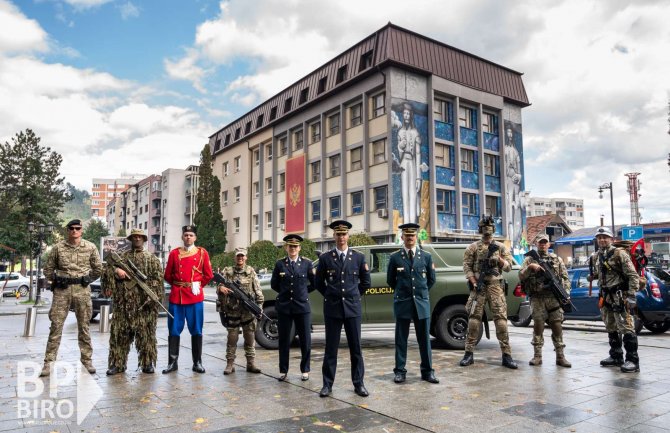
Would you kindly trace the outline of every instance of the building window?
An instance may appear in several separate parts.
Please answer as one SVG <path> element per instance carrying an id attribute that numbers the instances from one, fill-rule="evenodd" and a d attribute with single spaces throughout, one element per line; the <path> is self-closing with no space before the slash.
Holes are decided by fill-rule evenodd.
<path id="1" fill-rule="evenodd" d="M 349 109 L 350 113 L 350 126 L 353 127 L 357 126 L 361 124 L 361 118 L 362 104 L 358 104 L 354 105 Z"/>
<path id="2" fill-rule="evenodd" d="M 477 205 L 477 195 L 470 193 L 462 193 L 462 207 L 463 215 L 467 215 L 478 216 Z"/>
<path id="3" fill-rule="evenodd" d="M 486 132 L 492 134 L 497 134 L 496 127 L 495 129 L 496 123 L 495 115 L 488 113 L 483 113 L 482 124 L 482 128 L 483 132 Z"/>
<path id="4" fill-rule="evenodd" d="M 494 176 L 499 176 L 498 169 L 499 165 L 498 160 L 498 156 L 484 153 L 484 161 L 485 175 Z"/>
<path id="5" fill-rule="evenodd" d="M 320 122 L 317 122 L 310 125 L 311 137 L 311 143 L 315 143 L 321 139 L 321 126 Z"/>
<path id="6" fill-rule="evenodd" d="M 436 165 L 448 168 L 454 168 L 454 163 L 452 159 L 451 146 L 437 143 L 435 145 L 435 152 L 434 157 Z"/>
<path id="7" fill-rule="evenodd" d="M 454 202 L 453 197 L 454 191 L 441 189 L 437 189 L 436 194 L 437 201 L 436 208 L 437 212 L 454 213 L 454 208 L 453 210 L 452 203 Z"/>
<path id="8" fill-rule="evenodd" d="M 254 231 L 258 231 L 259 227 L 259 218 L 258 214 L 254 214 L 253 216 L 252 214 L 252 221 L 253 229 Z"/>
<path id="9" fill-rule="evenodd" d="M 239 202 L 240 200 L 240 187 L 238 186 L 234 188 L 235 202 Z"/>
<path id="10" fill-rule="evenodd" d="M 301 90 L 299 98 L 299 104 L 302 104 L 306 102 L 307 100 L 308 95 L 309 91 L 309 87 L 306 88 Z"/>
<path id="11" fill-rule="evenodd" d="M 327 76 L 320 78 L 318 84 L 317 94 L 320 94 L 324 92 L 326 87 L 327 81 Z"/>
<path id="12" fill-rule="evenodd" d="M 222 202 L 223 206 L 227 206 L 228 202 L 228 192 L 227 190 L 222 192 Z"/>
<path id="13" fill-rule="evenodd" d="M 260 163 L 260 149 L 255 149 L 253 152 L 254 165 L 258 166 Z"/>
<path id="14" fill-rule="evenodd" d="M 292 97 L 290 97 L 286 99 L 284 105 L 284 114 L 288 113 L 291 110 L 292 106 Z"/>
<path id="15" fill-rule="evenodd" d="M 266 151 L 267 161 L 272 160 L 273 156 L 273 147 L 271 142 L 265 145 Z"/>
<path id="16" fill-rule="evenodd" d="M 263 124 L 264 116 L 265 115 L 261 114 L 257 117 L 256 126 L 256 128 L 260 128 Z"/>
<path id="17" fill-rule="evenodd" d="M 279 224 L 282 226 L 284 226 L 285 222 L 285 208 L 280 208 L 279 211 Z"/>
<path id="18" fill-rule="evenodd" d="M 435 120 L 447 123 L 452 123 L 452 119 L 449 118 L 449 114 L 450 110 L 449 109 L 451 102 L 442 99 L 436 98 L 434 100 L 434 120 Z"/>
<path id="19" fill-rule="evenodd" d="M 226 134 L 226 135 L 224 143 L 224 147 L 226 146 L 230 143 L 231 139 L 231 134 L 230 133 Z"/>
<path id="20" fill-rule="evenodd" d="M 241 157 L 239 156 L 234 158 L 234 170 L 235 172 L 239 172 L 241 169 Z"/>
<path id="21" fill-rule="evenodd" d="M 251 121 L 248 121 L 245 126 L 245 135 L 249 134 L 249 133 L 251 129 Z"/>
<path id="22" fill-rule="evenodd" d="M 330 157 L 329 158 L 329 173 L 331 178 L 333 177 L 340 176 L 341 161 L 340 154 L 337 154 Z"/>
<path id="23" fill-rule="evenodd" d="M 319 182 L 321 179 L 321 160 L 310 163 L 310 167 L 311 175 L 310 173 L 311 182 Z"/>
<path id="24" fill-rule="evenodd" d="M 304 131 L 300 130 L 295 132 L 295 137 L 294 135 L 295 141 L 295 145 L 293 149 L 298 150 L 303 148 L 303 132 Z"/>
<path id="25" fill-rule="evenodd" d="M 265 179 L 265 184 L 266 194 L 268 195 L 272 193 L 272 186 L 273 188 L 272 181 L 272 177 L 269 177 Z"/>
<path id="26" fill-rule="evenodd" d="M 240 137 L 240 131 L 241 133 L 239 126 L 237 129 L 236 127 L 235 134 L 235 140 L 238 140 Z"/>
<path id="27" fill-rule="evenodd" d="M 354 215 L 358 215 L 363 213 L 363 193 L 364 192 L 360 191 L 359 192 L 355 192 L 351 194 L 351 214 Z"/>
<path id="28" fill-rule="evenodd" d="M 279 155 L 282 156 L 286 155 L 288 153 L 288 149 L 287 138 L 285 137 L 281 137 L 279 140 Z"/>
<path id="29" fill-rule="evenodd" d="M 499 217 L 500 215 L 500 210 L 498 207 L 498 198 L 493 196 L 486 196 L 485 200 L 486 210 L 486 215 L 489 215 L 495 217 Z"/>
<path id="30" fill-rule="evenodd" d="M 228 231 L 228 220 L 223 220 L 223 225 L 224 231 L 227 235 Z"/>
<path id="31" fill-rule="evenodd" d="M 469 149 L 465 149 L 461 148 L 461 169 L 464 171 L 474 172 L 474 151 Z"/>
<path id="32" fill-rule="evenodd" d="M 357 147 L 359 148 L 353 149 L 350 152 L 350 171 L 362 170 L 362 147 Z"/>
<path id="33" fill-rule="evenodd" d="M 372 143 L 373 155 L 373 164 L 377 164 L 386 162 L 386 138 L 377 140 Z"/>
<path id="34" fill-rule="evenodd" d="M 252 183 L 254 184 L 252 185 L 254 193 L 254 197 L 259 197 L 259 182 L 257 181 Z"/>
<path id="35" fill-rule="evenodd" d="M 277 113 L 277 106 L 275 106 L 271 108 L 270 117 L 271 122 L 272 120 L 276 119 Z"/>
<path id="36" fill-rule="evenodd" d="M 339 133 L 340 123 L 340 119 L 339 112 L 328 117 L 329 127 L 329 132 L 331 136 Z"/>
<path id="37" fill-rule="evenodd" d="M 265 212 L 266 229 L 267 228 L 272 228 L 272 213 L 270 212 Z"/>
<path id="38" fill-rule="evenodd" d="M 330 211 L 330 215 L 331 219 L 334 218 L 339 218 L 341 214 L 340 209 L 340 196 L 336 196 L 334 197 L 330 197 L 329 199 Z"/>
<path id="39" fill-rule="evenodd" d="M 347 73 L 348 65 L 343 65 L 338 69 L 336 79 L 336 84 L 338 84 L 346 80 L 347 76 Z"/>
<path id="40" fill-rule="evenodd" d="M 466 107 L 459 107 L 459 126 L 471 129 L 474 129 L 472 120 L 473 118 L 473 109 Z"/>
<path id="41" fill-rule="evenodd" d="M 361 55 L 359 67 L 359 72 L 371 67 L 373 63 L 373 51 L 371 50 Z"/>
<path id="42" fill-rule="evenodd" d="M 227 161 L 223 163 L 223 176 L 225 177 L 229 175 L 229 161 L 228 163 Z"/>
<path id="43" fill-rule="evenodd" d="M 383 209 L 387 209 L 387 186 L 383 186 L 374 188 L 374 196 L 375 210 Z"/>
<path id="44" fill-rule="evenodd" d="M 238 217 L 239 218 L 234 218 L 234 233 L 239 233 L 240 229 L 240 218 Z"/>
<path id="45" fill-rule="evenodd" d="M 278 192 L 282 192 L 285 191 L 285 173 L 280 173 L 278 176 Z"/>
<path id="46" fill-rule="evenodd" d="M 385 93 L 381 93 L 374 96 L 373 96 L 372 100 L 373 104 L 373 108 L 372 113 L 375 118 L 385 114 Z"/>
<path id="47" fill-rule="evenodd" d="M 321 220 L 321 202 L 320 200 L 316 200 L 311 202 L 311 220 L 312 222 Z"/>

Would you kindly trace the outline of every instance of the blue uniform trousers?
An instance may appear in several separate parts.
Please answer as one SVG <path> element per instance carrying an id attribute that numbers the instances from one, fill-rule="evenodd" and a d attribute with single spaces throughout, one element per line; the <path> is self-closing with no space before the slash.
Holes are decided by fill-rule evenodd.
<path id="1" fill-rule="evenodd" d="M 345 332 L 350 353 L 351 367 L 351 375 L 352 381 L 355 387 L 363 384 L 364 368 L 364 363 L 361 348 L 361 325 L 362 319 L 359 315 L 358 317 L 341 318 L 325 317 L 326 345 L 322 368 L 323 382 L 324 386 L 331 388 L 334 382 L 337 365 L 337 357 L 342 327 L 344 326 Z"/>
<path id="2" fill-rule="evenodd" d="M 169 312 L 175 317 L 172 320 L 168 315 L 168 328 L 170 336 L 180 336 L 184 328 L 184 322 L 186 321 L 189 331 L 192 336 L 198 336 L 202 335 L 202 330 L 204 318 L 204 311 L 203 302 L 199 302 L 194 304 L 179 304 L 169 303 Z"/>
<path id="3" fill-rule="evenodd" d="M 311 342 L 311 331 L 310 327 L 311 319 L 311 313 L 289 314 L 283 314 L 278 312 L 279 352 L 279 369 L 280 373 L 288 373 L 289 363 L 289 357 L 291 340 L 290 339 L 292 326 L 295 324 L 296 333 L 299 338 L 301 353 L 300 371 L 303 373 L 310 372 Z"/>

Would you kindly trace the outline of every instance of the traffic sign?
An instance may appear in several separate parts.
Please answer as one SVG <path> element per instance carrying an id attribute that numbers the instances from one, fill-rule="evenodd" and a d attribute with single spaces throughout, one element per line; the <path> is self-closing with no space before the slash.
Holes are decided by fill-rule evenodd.
<path id="1" fill-rule="evenodd" d="M 643 238 L 643 226 L 625 226 L 621 228 L 622 232 L 622 240 L 636 241 Z"/>

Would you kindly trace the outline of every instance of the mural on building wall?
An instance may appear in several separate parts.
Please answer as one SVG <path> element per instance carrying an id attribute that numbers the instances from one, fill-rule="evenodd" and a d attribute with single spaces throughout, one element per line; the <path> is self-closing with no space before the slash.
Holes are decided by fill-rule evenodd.
<path id="1" fill-rule="evenodd" d="M 504 151 L 505 165 L 505 197 L 507 229 L 507 235 L 511 242 L 515 256 L 528 246 L 525 238 L 526 218 L 526 204 L 525 183 L 523 163 L 522 129 L 520 124 L 505 120 L 505 147 Z"/>
<path id="2" fill-rule="evenodd" d="M 394 226 L 410 222 L 419 224 L 424 237 L 428 236 L 430 211 L 429 162 L 429 152 L 427 104 L 397 98 L 393 98 L 391 114 L 392 118 L 391 148 L 392 158 L 392 175 Z"/>

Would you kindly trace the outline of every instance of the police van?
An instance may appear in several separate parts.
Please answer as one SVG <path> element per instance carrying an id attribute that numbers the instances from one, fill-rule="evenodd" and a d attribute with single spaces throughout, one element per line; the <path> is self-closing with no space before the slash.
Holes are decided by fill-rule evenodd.
<path id="1" fill-rule="evenodd" d="M 430 291 L 431 310 L 431 333 L 437 340 L 440 346 L 450 349 L 464 349 L 468 319 L 465 307 L 469 294 L 469 290 L 463 269 L 463 258 L 465 250 L 469 244 L 443 243 L 443 244 L 423 244 L 421 248 L 431 254 L 436 270 L 436 282 Z M 364 254 L 371 273 L 371 287 L 362 295 L 363 324 L 394 323 L 393 308 L 393 289 L 386 284 L 387 268 L 391 255 L 401 247 L 394 245 L 370 245 L 352 248 Z M 269 280 L 261 281 L 261 286 L 265 299 L 263 308 L 270 321 L 264 318 L 259 321 L 256 332 L 256 342 L 266 349 L 278 349 L 277 314 L 274 306 L 277 293 L 271 289 Z M 507 284 L 507 303 L 508 317 L 514 321 L 518 318 L 521 303 L 524 298 L 519 284 L 518 273 L 520 266 L 515 262 L 512 271 L 503 274 Z M 312 325 L 324 325 L 323 306 L 323 296 L 317 291 L 312 291 L 310 297 Z M 485 321 L 492 316 L 487 305 Z M 484 333 L 482 328 L 478 337 L 478 342 Z"/>

